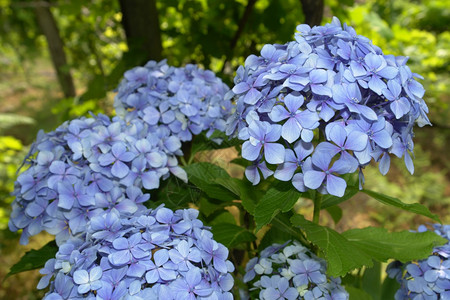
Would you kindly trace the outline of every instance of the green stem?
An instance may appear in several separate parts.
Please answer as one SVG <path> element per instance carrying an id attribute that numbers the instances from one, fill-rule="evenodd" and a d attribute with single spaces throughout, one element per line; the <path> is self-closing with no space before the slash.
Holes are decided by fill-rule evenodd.
<path id="1" fill-rule="evenodd" d="M 188 164 L 185 159 L 184 156 L 180 156 L 179 159 L 180 161 L 183 166 L 187 166 Z"/>
<path id="2" fill-rule="evenodd" d="M 321 193 L 317 192 L 315 196 L 314 203 L 313 219 L 313 223 L 319 224 L 320 213 L 321 209 L 321 204 L 323 196 Z"/>

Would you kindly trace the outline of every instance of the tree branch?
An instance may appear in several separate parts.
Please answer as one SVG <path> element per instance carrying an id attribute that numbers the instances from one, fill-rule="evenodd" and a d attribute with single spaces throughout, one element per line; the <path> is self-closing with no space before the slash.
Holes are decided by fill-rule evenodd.
<path id="1" fill-rule="evenodd" d="M 122 13 L 122 24 L 124 28 L 128 44 L 130 51 L 134 52 L 139 55 L 143 55 L 144 61 L 141 62 L 144 63 L 148 60 L 161 60 L 162 56 L 162 46 L 158 13 L 156 4 L 156 0 L 119 0 Z"/>
<path id="2" fill-rule="evenodd" d="M 221 72 L 223 73 L 225 67 L 227 62 L 230 60 L 233 55 L 234 50 L 241 35 L 249 18 L 254 7 L 257 1 L 258 0 L 249 0 L 242 16 L 238 24 L 238 28 L 233 37 L 230 43 L 230 50 L 224 62 Z"/>
<path id="3" fill-rule="evenodd" d="M 324 5 L 324 0 L 300 0 L 305 18 L 305 23 L 311 26 L 321 25 L 320 24 L 321 22 L 323 17 Z"/>
<path id="4" fill-rule="evenodd" d="M 75 97 L 76 93 L 72 77 L 69 70 L 63 70 L 67 67 L 67 61 L 64 49 L 64 44 L 59 34 L 59 31 L 55 20 L 50 10 L 50 5 L 46 6 L 42 5 L 36 5 L 34 9 L 38 24 L 47 41 L 48 46 L 52 62 L 59 82 L 65 97 Z"/>

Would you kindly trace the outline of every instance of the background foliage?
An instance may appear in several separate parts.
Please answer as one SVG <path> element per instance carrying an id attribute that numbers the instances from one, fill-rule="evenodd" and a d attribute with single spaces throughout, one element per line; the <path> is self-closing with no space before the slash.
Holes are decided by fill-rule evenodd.
<path id="1" fill-rule="evenodd" d="M 124 16 L 120 1 L 107 0 L 75 1 L 22 1 L 0 0 L 0 173 L 0 281 L 10 267 L 27 249 L 16 249 L 17 237 L 6 229 L 12 190 L 16 170 L 39 129 L 51 130 L 65 120 L 86 114 L 90 111 L 111 113 L 113 93 L 124 71 L 147 60 L 146 55 L 138 52 L 128 40 L 122 24 Z M 416 171 L 414 176 L 408 176 L 402 162 L 396 160 L 393 169 L 385 178 L 372 168 L 366 169 L 367 187 L 399 198 L 408 203 L 419 202 L 429 207 L 432 212 L 438 214 L 444 223 L 450 223 L 447 213 L 450 202 L 450 161 L 446 155 L 450 139 L 450 128 L 448 124 L 450 93 L 450 34 L 448 26 L 450 22 L 450 9 L 446 0 L 384 0 L 380 1 L 326 0 L 323 23 L 335 15 L 355 28 L 357 33 L 368 37 L 387 54 L 411 56 L 409 65 L 413 71 L 425 77 L 423 83 L 427 92 L 425 97 L 430 109 L 430 119 L 435 126 L 417 129 L 415 159 Z M 305 22 L 301 1 L 238 0 L 230 1 L 196 0 L 169 1 L 156 1 L 162 44 L 161 57 L 167 58 L 169 65 L 180 66 L 187 63 L 197 63 L 216 72 L 226 82 L 231 85 L 235 70 L 249 54 L 258 52 L 265 43 L 284 43 L 292 38 L 296 25 Z M 345 207 L 352 207 L 352 215 L 344 215 L 341 221 L 335 225 L 333 219 L 325 215 L 321 221 L 339 231 L 371 225 L 380 225 L 390 230 L 414 228 L 428 219 L 404 213 L 392 208 L 388 210 L 376 201 L 364 196 L 359 196 L 341 205 L 345 212 Z M 72 74 L 76 89 L 76 97 L 66 97 L 59 86 L 47 47 L 48 41 L 37 24 L 35 7 L 43 4 L 51 11 L 63 42 L 67 63 L 62 70 Z M 39 276 L 35 273 L 26 275 L 7 279 L 1 284 L 0 298 L 29 299 L 40 298 L 34 290 Z M 234 177 L 243 173 L 239 166 L 227 163 L 234 157 L 231 151 L 220 151 L 213 153 L 199 153 L 195 159 L 220 162 Z M 223 210 L 202 216 L 207 219 L 220 213 L 223 220 L 235 221 L 229 211 Z M 295 207 L 308 217 L 312 214 L 312 207 L 306 202 Z M 48 241 L 47 237 L 41 236 L 33 240 L 29 247 L 40 247 Z M 200 197 L 196 203 L 207 208 L 208 201 Z M 215 228 L 216 233 L 225 232 L 227 228 Z M 248 231 L 237 238 L 248 238 Z"/>

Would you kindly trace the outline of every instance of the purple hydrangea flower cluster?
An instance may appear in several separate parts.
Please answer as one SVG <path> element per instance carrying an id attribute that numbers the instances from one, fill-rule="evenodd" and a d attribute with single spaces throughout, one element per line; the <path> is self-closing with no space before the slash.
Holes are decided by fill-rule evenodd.
<path id="1" fill-rule="evenodd" d="M 37 286 L 40 290 L 50 285 L 50 290 L 43 299 L 168 299 L 234 299 L 230 291 L 234 283 L 233 276 L 229 273 L 235 270 L 233 264 L 227 260 L 229 249 L 214 240 L 212 234 L 197 217 L 199 212 L 194 209 L 178 210 L 174 212 L 162 205 L 154 210 L 139 211 L 131 216 L 125 217 L 115 209 L 101 215 L 93 217 L 88 224 L 86 234 L 70 239 L 60 247 L 55 259 L 50 259 L 40 273 L 44 275 Z"/>
<path id="2" fill-rule="evenodd" d="M 131 214 L 145 207 L 141 204 L 150 198 L 150 194 L 143 194 L 142 188 L 150 190 L 159 187 L 160 180 L 168 177 L 171 173 L 186 181 L 188 176 L 178 164 L 176 156 L 181 154 L 181 142 L 176 136 L 172 136 L 166 131 L 151 127 L 143 121 L 138 119 L 127 122 L 117 117 L 110 119 L 102 114 L 96 117 L 76 119 L 63 124 L 54 131 L 49 133 L 40 132 L 36 141 L 32 146 L 29 154 L 24 163 L 27 168 L 18 177 L 13 194 L 16 198 L 13 203 L 9 227 L 13 232 L 23 228 L 21 243 L 26 245 L 29 236 L 33 236 L 44 230 L 55 236 L 58 244 L 72 236 L 83 232 L 89 219 L 113 209 L 125 214 Z"/>
<path id="3" fill-rule="evenodd" d="M 437 300 L 438 299 L 446 300 L 450 298 L 450 225 L 433 224 L 433 229 L 435 233 L 449 240 L 449 242 L 442 246 L 435 247 L 432 254 L 427 259 L 406 263 L 404 264 L 398 261 L 394 261 L 388 265 L 387 270 L 389 277 L 394 278 L 402 285 L 395 295 L 395 300 L 412 299 Z M 427 231 L 426 227 L 421 225 L 418 231 L 421 232 Z"/>
<path id="4" fill-rule="evenodd" d="M 212 71 L 200 69 L 195 65 L 189 64 L 182 68 L 177 68 L 170 66 L 164 60 L 160 62 L 150 61 L 143 67 L 137 67 L 125 72 L 124 78 L 118 88 L 118 93 L 115 99 L 115 105 L 116 113 L 128 121 L 138 118 L 142 119 L 152 128 L 169 131 L 173 135 L 177 136 L 181 141 L 191 141 L 192 137 L 206 130 L 208 138 L 216 130 L 224 132 L 226 128 L 226 119 L 231 115 L 232 105 L 230 99 L 224 99 L 224 95 L 229 89 Z"/>
<path id="5" fill-rule="evenodd" d="M 282 45 L 267 44 L 262 48 L 260 56 L 250 55 L 238 70 L 234 81 L 235 85 L 228 96 L 237 99 L 236 113 L 228 119 L 227 135 L 237 135 L 243 142 L 242 157 L 254 163 L 246 171 L 246 176 L 254 185 L 259 183 L 261 175 L 265 178 L 271 175 L 282 181 L 291 181 L 298 190 L 303 192 L 310 189 L 342 197 L 346 188 L 346 182 L 338 175 L 360 171 L 360 183 L 364 182 L 361 169 L 372 160 L 379 162 L 379 171 L 386 175 L 390 166 L 390 154 L 404 158 L 407 169 L 412 173 L 414 169 L 411 156 L 413 149 L 413 125 L 417 121 L 420 126 L 429 124 L 427 116 L 428 109 L 423 99 L 424 89 L 416 79 L 421 77 L 411 71 L 406 64 L 408 58 L 386 55 L 367 38 L 357 35 L 354 29 L 334 18 L 332 23 L 311 28 L 307 25 L 298 25 L 295 40 Z M 277 166 L 269 168 L 266 163 Z"/>
<path id="6" fill-rule="evenodd" d="M 340 278 L 326 277 L 326 262 L 318 257 L 305 247 L 296 241 L 289 241 L 284 244 L 274 244 L 261 251 L 260 256 L 250 259 L 246 266 L 246 273 L 244 277 L 244 282 L 251 282 L 251 286 L 250 291 L 259 291 L 259 299 L 264 300 L 289 299 L 287 300 L 299 299 L 303 299 L 307 300 L 318 299 L 324 300 L 328 299 L 341 300 L 349 299 L 349 295 L 341 285 Z"/>

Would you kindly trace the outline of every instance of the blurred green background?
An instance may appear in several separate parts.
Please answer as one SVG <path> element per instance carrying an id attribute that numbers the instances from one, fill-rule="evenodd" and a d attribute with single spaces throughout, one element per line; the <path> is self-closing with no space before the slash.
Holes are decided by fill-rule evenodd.
<path id="1" fill-rule="evenodd" d="M 40 299 L 44 293 L 34 290 L 39 278 L 38 272 L 27 272 L 4 279 L 10 267 L 27 249 L 40 247 L 52 237 L 44 235 L 35 236 L 27 247 L 18 245 L 18 235 L 8 232 L 7 225 L 16 171 L 39 129 L 52 130 L 64 121 L 92 112 L 113 115 L 113 92 L 125 70 L 144 63 L 150 59 L 160 60 L 166 58 L 171 65 L 181 66 L 187 63 L 196 63 L 212 70 L 231 86 L 236 68 L 251 54 L 257 54 L 265 43 L 284 43 L 292 39 L 297 24 L 304 23 L 315 25 L 326 23 L 334 16 L 353 26 L 358 34 L 368 37 L 387 54 L 409 56 L 409 67 L 425 78 L 422 82 L 426 89 L 425 99 L 429 107 L 433 127 L 416 128 L 415 149 L 415 175 L 409 175 L 402 161 L 395 160 L 387 176 L 381 176 L 375 166 L 366 168 L 366 187 L 399 198 L 408 203 L 417 202 L 424 204 L 445 223 L 450 223 L 450 217 L 447 213 L 450 203 L 450 161 L 447 155 L 450 144 L 449 104 L 450 100 L 450 0 L 340 0 L 231 0 L 227 1 L 205 0 L 56 0 L 52 1 L 0 0 L 0 299 Z M 363 196 L 357 196 L 341 205 L 345 216 L 337 226 L 325 215 L 321 221 L 339 230 L 372 225 L 381 226 L 391 230 L 412 229 L 429 220 L 391 208 L 383 207 Z M 312 209 L 306 204 L 301 208 L 307 215 Z"/>

